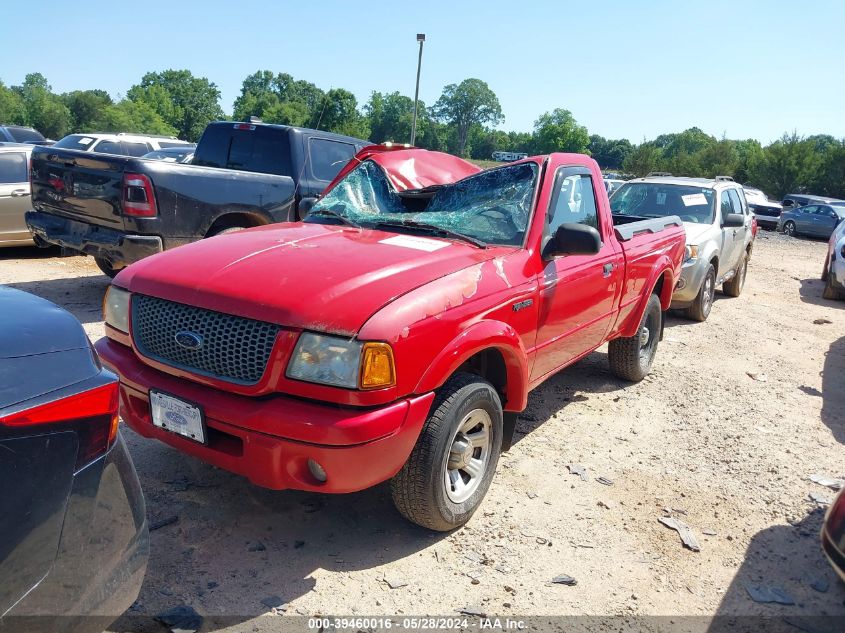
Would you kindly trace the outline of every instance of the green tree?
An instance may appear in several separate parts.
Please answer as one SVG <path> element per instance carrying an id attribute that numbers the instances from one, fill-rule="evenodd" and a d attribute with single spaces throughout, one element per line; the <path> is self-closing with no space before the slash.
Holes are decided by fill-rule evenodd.
<path id="1" fill-rule="evenodd" d="M 51 87 L 44 76 L 39 73 L 31 73 L 26 75 L 23 84 L 13 88 L 21 97 L 25 112 L 25 123 L 39 130 L 45 137 L 58 139 L 64 136 L 69 132 L 71 125 L 71 113 L 58 97 L 52 93 Z"/>
<path id="2" fill-rule="evenodd" d="M 145 73 L 140 83 L 131 87 L 126 97 L 133 102 L 148 104 L 168 125 L 177 130 L 178 137 L 192 141 L 197 140 L 209 122 L 226 118 L 219 104 L 220 92 L 216 85 L 203 77 L 194 77 L 189 70 L 167 70 L 160 72 Z"/>
<path id="3" fill-rule="evenodd" d="M 663 159 L 662 150 L 653 143 L 645 141 L 635 148 L 632 153 L 627 156 L 623 163 L 623 169 L 628 173 L 640 177 L 644 176 L 653 171 L 659 171 Z"/>
<path id="4" fill-rule="evenodd" d="M 634 148 L 630 141 L 626 139 L 619 139 L 615 140 L 607 139 L 599 135 L 590 135 L 590 140 L 588 148 L 590 154 L 598 163 L 604 169 L 621 169 L 625 159 L 633 152 Z"/>
<path id="5" fill-rule="evenodd" d="M 113 101 L 108 93 L 102 90 L 85 90 L 83 91 L 75 91 L 61 95 L 61 99 L 70 112 L 71 116 L 71 129 L 75 132 L 92 132 L 100 130 L 101 118 L 103 113 L 107 107 L 113 105 Z"/>
<path id="6" fill-rule="evenodd" d="M 825 151 L 820 158 L 820 164 L 816 172 L 816 176 L 812 183 L 813 191 L 818 194 L 845 199 L 845 139 L 828 145 Z"/>
<path id="7" fill-rule="evenodd" d="M 352 93 L 344 89 L 337 88 L 330 90 L 323 95 L 322 102 L 318 104 L 319 113 L 317 121 L 311 126 L 316 128 L 357 137 L 366 137 L 368 133 L 366 121 L 357 110 L 357 100 Z"/>
<path id="8" fill-rule="evenodd" d="M 7 87 L 0 80 L 0 123 L 15 125 L 22 125 L 26 124 L 26 110 L 23 99 L 19 92 Z"/>
<path id="9" fill-rule="evenodd" d="M 664 134 L 657 137 L 653 142 L 655 146 L 661 149 L 663 156 L 670 159 L 681 154 L 694 155 L 703 150 L 710 145 L 716 142 L 716 138 L 703 132 L 700 128 L 693 127 L 678 133 Z"/>
<path id="10" fill-rule="evenodd" d="M 765 191 L 780 198 L 790 192 L 803 191 L 818 183 L 817 173 L 822 164 L 821 156 L 816 153 L 814 143 L 802 138 L 795 131 L 791 134 L 785 134 L 778 140 L 766 147 L 761 158 L 752 168 L 752 181 Z"/>
<path id="11" fill-rule="evenodd" d="M 473 124 L 486 124 L 497 125 L 504 120 L 498 98 L 484 81 L 474 78 L 469 78 L 458 84 L 450 84 L 445 87 L 440 97 L 432 109 L 433 116 L 440 121 L 449 123 L 455 129 L 456 153 L 464 156 L 470 129 Z"/>
<path id="12" fill-rule="evenodd" d="M 109 132 L 123 132 L 141 134 L 152 134 L 172 136 L 176 136 L 178 131 L 162 119 L 152 106 L 145 102 L 125 99 L 118 103 L 106 106 L 100 113 L 94 126 L 98 131 Z"/>
<path id="13" fill-rule="evenodd" d="M 533 143 L 534 142 L 534 153 L 542 154 L 555 152 L 587 153 L 590 142 L 590 138 L 586 127 L 579 125 L 569 110 L 558 108 L 550 112 L 545 113 L 538 118 L 534 125 Z"/>

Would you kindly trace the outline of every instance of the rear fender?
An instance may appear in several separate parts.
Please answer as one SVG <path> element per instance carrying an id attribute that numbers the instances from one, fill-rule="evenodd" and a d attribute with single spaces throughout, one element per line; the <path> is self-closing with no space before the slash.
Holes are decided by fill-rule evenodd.
<path id="1" fill-rule="evenodd" d="M 493 348 L 500 352 L 504 360 L 506 372 L 506 383 L 504 391 L 504 410 L 515 412 L 524 410 L 527 405 L 529 367 L 527 354 L 519 336 L 512 326 L 498 321 L 481 321 L 467 328 L 437 355 L 417 385 L 414 393 L 423 393 L 437 389 L 468 360 L 477 353 Z"/>
<path id="2" fill-rule="evenodd" d="M 634 336 L 637 332 L 645 311 L 650 295 L 654 293 L 655 288 L 662 279 L 662 285 L 659 295 L 662 312 L 668 310 L 676 281 L 673 273 L 672 262 L 665 254 L 658 259 L 644 287 L 648 289 L 648 292 L 644 292 L 637 305 L 637 309 L 633 310 L 619 329 L 619 336 L 623 338 Z"/>

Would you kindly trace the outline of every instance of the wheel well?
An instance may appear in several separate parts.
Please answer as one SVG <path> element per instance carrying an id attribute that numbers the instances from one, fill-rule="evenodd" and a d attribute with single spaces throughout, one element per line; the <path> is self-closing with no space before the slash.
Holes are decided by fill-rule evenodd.
<path id="1" fill-rule="evenodd" d="M 488 348 L 475 354 L 462 364 L 457 371 L 461 371 L 475 374 L 480 376 L 492 384 L 502 399 L 503 405 L 506 401 L 507 371 L 504 358 L 502 354 L 498 349 L 492 348 Z"/>
<path id="2" fill-rule="evenodd" d="M 719 268 L 719 260 L 717 256 L 713 256 L 710 261 L 711 262 L 709 263 L 713 265 L 718 280 Z"/>
<path id="3" fill-rule="evenodd" d="M 240 212 L 236 213 L 228 213 L 217 218 L 215 220 L 206 233 L 207 237 L 227 228 L 236 227 L 240 227 L 249 228 L 263 225 L 268 223 L 266 219 L 260 215 L 248 213 Z"/>

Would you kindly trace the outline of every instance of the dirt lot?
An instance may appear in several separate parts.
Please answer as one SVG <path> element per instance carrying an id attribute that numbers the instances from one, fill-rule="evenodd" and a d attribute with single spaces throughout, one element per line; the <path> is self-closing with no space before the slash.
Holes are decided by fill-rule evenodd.
<path id="1" fill-rule="evenodd" d="M 520 422 L 518 443 L 503 457 L 488 499 L 468 526 L 452 534 L 432 534 L 404 522 L 392 508 L 386 486 L 344 497 L 264 490 L 123 429 L 145 490 L 151 521 L 177 516 L 178 521 L 151 532 L 152 551 L 146 581 L 132 614 L 155 614 L 174 605 L 188 604 L 207 617 L 202 630 L 216 630 L 213 615 L 237 616 L 239 630 L 270 624 L 255 617 L 273 611 L 261 602 L 275 595 L 287 604 L 286 614 L 450 614 L 470 604 L 496 614 L 654 614 L 677 615 L 740 614 L 806 615 L 845 614 L 845 591 L 821 555 L 817 537 L 824 508 L 807 495 L 833 496 L 831 491 L 807 480 L 810 474 L 844 475 L 845 304 L 822 300 L 820 275 L 825 244 L 761 232 L 741 298 L 719 297 L 706 324 L 671 317 L 652 374 L 639 385 L 624 384 L 610 376 L 603 349 L 564 371 L 533 393 Z M 47 297 L 75 313 L 93 339 L 102 336 L 100 302 L 108 281 L 90 259 L 22 249 L 0 253 L 0 282 Z M 797 602 L 791 606 L 754 603 L 746 593 L 745 582 L 778 585 Z M 657 521 L 670 512 L 690 525 L 702 545 L 699 553 L 684 548 L 677 534 Z M 549 583 L 559 573 L 577 578 L 577 587 Z M 568 472 L 568 464 L 584 465 L 588 482 Z M 821 579 L 830 585 L 824 593 L 810 587 Z M 613 481 L 609 486 L 595 481 L 600 475 Z"/>

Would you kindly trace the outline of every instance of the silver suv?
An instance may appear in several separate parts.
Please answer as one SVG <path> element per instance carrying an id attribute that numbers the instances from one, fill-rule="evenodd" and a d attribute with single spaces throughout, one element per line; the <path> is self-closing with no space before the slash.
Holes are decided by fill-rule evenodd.
<path id="1" fill-rule="evenodd" d="M 711 311 L 716 286 L 722 284 L 725 295 L 737 297 L 742 291 L 753 246 L 752 217 L 741 186 L 730 179 L 722 177 L 710 179 L 662 176 L 635 179 L 621 186 L 613 195 L 611 202 L 612 210 L 615 215 L 649 218 L 676 215 L 683 219 L 686 232 L 686 251 L 681 276 L 672 298 L 671 308 L 685 310 L 688 317 L 698 321 L 705 321 Z"/>

